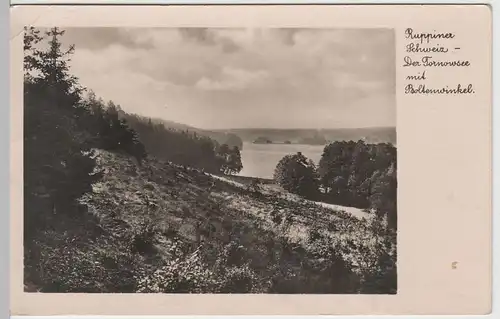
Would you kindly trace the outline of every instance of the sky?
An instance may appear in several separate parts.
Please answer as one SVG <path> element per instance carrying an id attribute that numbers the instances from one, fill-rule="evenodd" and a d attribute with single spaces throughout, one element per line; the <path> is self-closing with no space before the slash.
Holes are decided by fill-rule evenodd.
<path id="1" fill-rule="evenodd" d="M 128 112 L 172 121 L 206 129 L 251 128 L 347 128 L 396 126 L 395 77 L 395 42 L 393 29 L 241 29 L 187 28 L 69 28 L 61 39 L 64 46 L 75 44 L 75 52 L 71 62 L 72 73 L 78 77 L 82 85 L 90 89 L 105 100 L 112 100 Z"/>

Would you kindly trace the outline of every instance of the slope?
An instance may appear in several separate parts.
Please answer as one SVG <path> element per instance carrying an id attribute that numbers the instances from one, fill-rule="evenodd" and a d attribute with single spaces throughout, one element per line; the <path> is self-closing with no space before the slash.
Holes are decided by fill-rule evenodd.
<path id="1" fill-rule="evenodd" d="M 148 158 L 140 167 L 128 156 L 103 151 L 99 151 L 97 161 L 104 174 L 102 180 L 93 185 L 93 191 L 81 197 L 82 208 L 77 215 L 61 214 L 53 217 L 50 228 L 42 229 L 36 236 L 37 256 L 27 256 L 26 280 L 33 290 L 52 292 L 56 291 L 77 292 L 130 292 L 299 293 L 358 293 L 381 289 L 387 280 L 394 281 L 395 269 L 380 266 L 380 257 L 396 258 L 392 241 L 382 224 L 370 219 L 361 219 L 331 207 L 323 206 L 297 198 L 272 185 L 247 186 L 191 169 Z M 386 293 L 393 293 L 394 287 L 390 286 Z"/>

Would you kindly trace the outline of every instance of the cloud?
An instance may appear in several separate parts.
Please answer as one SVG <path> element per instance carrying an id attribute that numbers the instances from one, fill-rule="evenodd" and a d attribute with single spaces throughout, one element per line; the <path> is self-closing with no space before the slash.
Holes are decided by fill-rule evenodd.
<path id="1" fill-rule="evenodd" d="M 215 33 L 212 29 L 204 28 L 179 28 L 178 30 L 180 34 L 180 35 L 189 40 L 197 41 L 197 42 L 208 45 L 212 45 L 216 44 L 215 37 L 216 37 Z"/>
<path id="2" fill-rule="evenodd" d="M 92 28 L 69 28 L 67 29 L 64 37 L 66 42 L 70 43 L 77 42 L 78 48 L 94 50 L 101 50 L 113 45 L 119 45 L 131 49 L 153 49 L 153 42 L 149 39 L 141 37 L 140 30 L 133 30 L 121 28 L 103 27 L 94 27 Z"/>
<path id="3" fill-rule="evenodd" d="M 257 29 L 157 28 L 139 29 L 82 28 L 69 30 L 64 38 L 65 44 L 75 43 L 76 51 L 72 64 L 75 75 L 81 78 L 84 85 L 93 89 L 104 98 L 116 100 L 126 110 L 152 116 L 158 116 L 192 125 L 214 127 L 263 126 L 296 127 L 300 126 L 345 127 L 395 125 L 395 42 L 393 30 L 383 29 Z M 162 108 L 167 102 L 169 106 L 168 112 Z M 272 114 L 287 114 L 286 118 Z M 271 114 L 262 118 L 262 113 Z"/>
<path id="4" fill-rule="evenodd" d="M 285 45 L 292 46 L 294 46 L 296 42 L 295 41 L 295 36 L 300 32 L 304 30 L 305 29 L 295 29 L 289 28 L 291 29 L 270 29 L 269 31 L 270 35 L 274 36 L 276 40 L 280 42 Z"/>
<path id="5" fill-rule="evenodd" d="M 189 41 L 194 41 L 202 45 L 211 46 L 219 46 L 224 53 L 231 53 L 235 52 L 239 50 L 239 46 L 230 38 L 219 34 L 216 29 L 200 28 L 179 28 L 178 30 L 181 36 L 185 39 Z"/>
<path id="6" fill-rule="evenodd" d="M 257 85 L 263 85 L 263 82 L 268 78 L 269 74 L 265 71 L 260 70 L 258 71 L 247 71 L 247 70 L 224 67 L 218 78 L 211 78 L 203 77 L 196 83 L 195 87 L 204 90 L 241 90 L 250 88 Z"/>

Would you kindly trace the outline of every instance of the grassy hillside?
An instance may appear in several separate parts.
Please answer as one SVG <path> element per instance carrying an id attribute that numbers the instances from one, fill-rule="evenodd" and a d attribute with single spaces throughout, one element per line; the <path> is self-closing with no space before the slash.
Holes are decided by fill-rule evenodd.
<path id="1" fill-rule="evenodd" d="M 130 157 L 98 150 L 97 163 L 104 176 L 80 200 L 82 206 L 78 213 L 54 215 L 32 235 L 34 242 L 25 252 L 25 280 L 27 291 L 64 292 L 170 292 L 263 293 L 395 293 L 395 252 L 394 239 L 376 219 L 361 219 L 335 208 L 300 199 L 269 183 L 258 186 L 207 174 L 149 158 L 139 167 Z M 41 201 L 40 210 L 45 204 Z"/>
<path id="2" fill-rule="evenodd" d="M 364 138 L 368 143 L 387 143 L 396 144 L 396 129 L 393 127 L 382 127 L 380 128 L 367 128 L 345 129 L 266 129 L 261 129 L 257 128 L 253 129 L 233 129 L 227 130 L 224 132 L 232 133 L 239 136 L 244 141 L 251 142 L 260 137 L 265 137 L 274 142 L 282 142 L 289 141 L 293 143 L 298 143 L 303 140 L 311 138 L 318 134 L 325 138 L 328 142 L 339 141 L 348 141 L 350 140 L 357 141 Z"/>

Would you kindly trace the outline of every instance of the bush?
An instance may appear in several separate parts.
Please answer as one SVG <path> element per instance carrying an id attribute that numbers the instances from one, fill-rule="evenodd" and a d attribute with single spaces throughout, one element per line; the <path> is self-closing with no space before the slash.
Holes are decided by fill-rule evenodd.
<path id="1" fill-rule="evenodd" d="M 179 250 L 178 243 L 174 243 L 171 249 L 172 258 L 166 261 L 164 265 L 154 270 L 149 274 L 143 273 L 138 280 L 138 287 L 137 292 L 142 293 L 198 293 L 213 292 L 217 290 L 219 283 L 216 276 L 202 260 L 201 253 L 199 249 L 190 254 L 182 253 L 182 249 Z"/>
<path id="2" fill-rule="evenodd" d="M 283 247 L 280 267 L 275 273 L 271 280 L 270 293 L 313 293 L 320 294 L 351 293 L 355 292 L 356 284 L 352 282 L 353 274 L 351 265 L 345 260 L 332 243 L 325 239 L 318 239 L 308 245 L 306 250 L 291 246 L 288 244 Z M 290 264 L 289 261 L 295 259 L 301 262 L 299 265 Z"/>
<path id="3" fill-rule="evenodd" d="M 314 243 L 322 239 L 323 237 L 319 229 L 316 225 L 312 225 L 314 226 L 310 228 L 308 232 L 308 242 L 310 243 Z"/>
<path id="4" fill-rule="evenodd" d="M 140 256 L 129 253 L 122 242 L 111 242 L 107 240 L 97 240 L 91 245 L 80 241 L 81 237 L 89 234 L 77 233 L 68 227 L 67 235 L 58 229 L 54 231 L 46 231 L 37 235 L 35 241 L 25 253 L 25 282 L 31 282 L 43 292 L 83 292 L 92 293 L 135 292 L 137 285 L 135 275 L 143 270 L 144 262 Z"/>
<path id="5" fill-rule="evenodd" d="M 243 266 L 229 268 L 224 271 L 223 276 L 224 280 L 221 282 L 219 290 L 222 293 L 249 293 L 253 290 L 257 283 L 258 279 L 252 269 L 247 265 L 241 265 Z"/>

